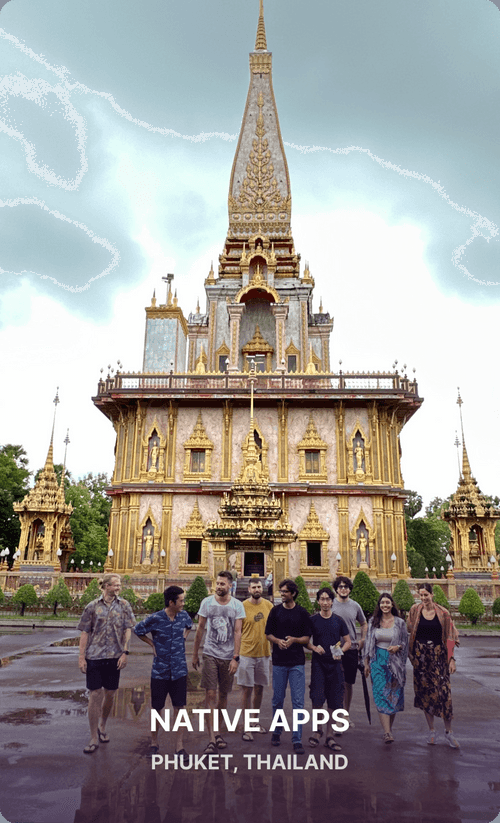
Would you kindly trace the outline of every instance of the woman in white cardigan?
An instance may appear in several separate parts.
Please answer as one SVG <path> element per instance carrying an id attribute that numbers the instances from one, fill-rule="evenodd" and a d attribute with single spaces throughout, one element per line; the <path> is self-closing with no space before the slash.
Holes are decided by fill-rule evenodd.
<path id="1" fill-rule="evenodd" d="M 408 634 L 405 622 L 401 619 L 391 594 L 382 592 L 373 615 L 369 622 L 367 635 L 363 651 L 363 658 L 366 677 L 371 676 L 374 700 L 384 733 L 384 743 L 393 743 L 392 725 L 397 712 L 404 710 L 404 688 L 406 677 L 406 662 L 408 654 Z"/>

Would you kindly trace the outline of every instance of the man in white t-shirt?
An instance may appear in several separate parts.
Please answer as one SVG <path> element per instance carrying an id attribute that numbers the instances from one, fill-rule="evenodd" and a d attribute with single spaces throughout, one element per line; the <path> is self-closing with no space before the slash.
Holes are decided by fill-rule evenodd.
<path id="1" fill-rule="evenodd" d="M 221 734 L 214 734 L 212 719 L 214 708 L 222 709 L 227 707 L 227 695 L 232 689 L 233 678 L 238 666 L 242 627 L 245 611 L 240 601 L 230 595 L 233 577 L 230 571 L 223 571 L 217 576 L 215 593 L 202 601 L 198 614 L 199 620 L 194 642 L 192 665 L 196 669 L 200 666 L 199 651 L 205 627 L 207 632 L 203 649 L 203 665 L 200 685 L 206 691 L 205 707 L 210 709 L 211 713 L 208 717 L 209 741 L 204 753 L 214 754 L 218 749 L 224 749 L 228 746 Z M 217 688 L 219 695 L 217 702 Z"/>

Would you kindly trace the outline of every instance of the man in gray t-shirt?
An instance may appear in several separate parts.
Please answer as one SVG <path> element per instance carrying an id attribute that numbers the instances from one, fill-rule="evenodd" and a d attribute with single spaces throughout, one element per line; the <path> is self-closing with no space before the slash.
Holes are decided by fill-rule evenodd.
<path id="1" fill-rule="evenodd" d="M 352 691 L 356 678 L 358 662 L 358 654 L 363 648 L 367 632 L 368 625 L 364 613 L 359 604 L 349 598 L 353 587 L 352 581 L 347 576 L 339 576 L 333 583 L 336 597 L 332 605 L 332 611 L 344 620 L 347 626 L 351 640 L 351 649 L 344 653 L 342 660 L 345 684 L 344 693 L 344 709 L 349 712 L 352 699 Z M 361 627 L 361 637 L 357 642 L 356 621 Z M 350 727 L 354 727 L 353 721 L 349 721 Z"/>
<path id="2" fill-rule="evenodd" d="M 207 631 L 203 652 L 203 665 L 200 685 L 206 691 L 205 706 L 213 712 L 214 708 L 222 709 L 227 707 L 227 694 L 231 691 L 233 678 L 238 666 L 242 627 L 245 611 L 241 602 L 230 595 L 233 578 L 231 572 L 223 571 L 217 577 L 215 594 L 202 600 L 198 614 L 199 620 L 194 643 L 192 665 L 196 669 L 200 666 L 199 651 L 205 627 Z M 214 753 L 219 749 L 225 749 L 227 744 L 220 734 L 214 734 L 212 723 L 212 713 L 208 717 L 209 741 L 204 753 Z M 216 705 L 217 689 L 219 690 L 219 697 Z"/>

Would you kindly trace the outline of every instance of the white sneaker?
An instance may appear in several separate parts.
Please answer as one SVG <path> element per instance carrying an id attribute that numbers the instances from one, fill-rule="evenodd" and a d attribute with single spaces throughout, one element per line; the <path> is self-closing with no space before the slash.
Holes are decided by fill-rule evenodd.
<path id="1" fill-rule="evenodd" d="M 445 733 L 445 737 L 447 741 L 451 748 L 458 749 L 460 748 L 460 745 L 454 736 L 452 732 L 452 731 L 447 732 Z"/>
<path id="2" fill-rule="evenodd" d="M 353 721 L 351 720 L 349 720 L 349 727 L 350 729 L 354 729 L 355 727 L 355 725 Z"/>
<path id="3" fill-rule="evenodd" d="M 434 729 L 432 729 L 431 731 L 430 729 L 427 739 L 427 744 L 431 745 L 435 745 L 436 741 L 436 733 Z"/>

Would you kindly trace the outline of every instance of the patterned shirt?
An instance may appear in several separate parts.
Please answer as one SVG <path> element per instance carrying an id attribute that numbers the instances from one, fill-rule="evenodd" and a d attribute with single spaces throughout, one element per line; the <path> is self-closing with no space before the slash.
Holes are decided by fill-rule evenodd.
<path id="1" fill-rule="evenodd" d="M 203 650 L 204 654 L 223 660 L 230 660 L 234 653 L 234 631 L 236 619 L 245 618 L 245 611 L 241 602 L 232 596 L 227 604 L 219 604 L 214 594 L 204 599 L 200 606 L 198 614 L 207 618 L 207 631 Z"/>
<path id="2" fill-rule="evenodd" d="M 86 606 L 77 627 L 80 631 L 85 632 L 89 635 L 89 641 L 85 653 L 86 659 L 107 659 L 120 657 L 124 648 L 124 637 L 126 630 L 133 627 L 136 621 L 130 604 L 125 600 L 116 596 L 109 606 L 104 602 L 104 596 L 102 595 Z"/>
<path id="3" fill-rule="evenodd" d="M 168 679 L 175 680 L 188 675 L 186 660 L 184 631 L 191 628 L 193 624 L 190 616 L 185 610 L 176 614 L 173 621 L 163 609 L 149 616 L 135 626 L 134 631 L 138 637 L 151 633 L 156 652 L 153 662 L 151 675 L 152 679 Z"/>

